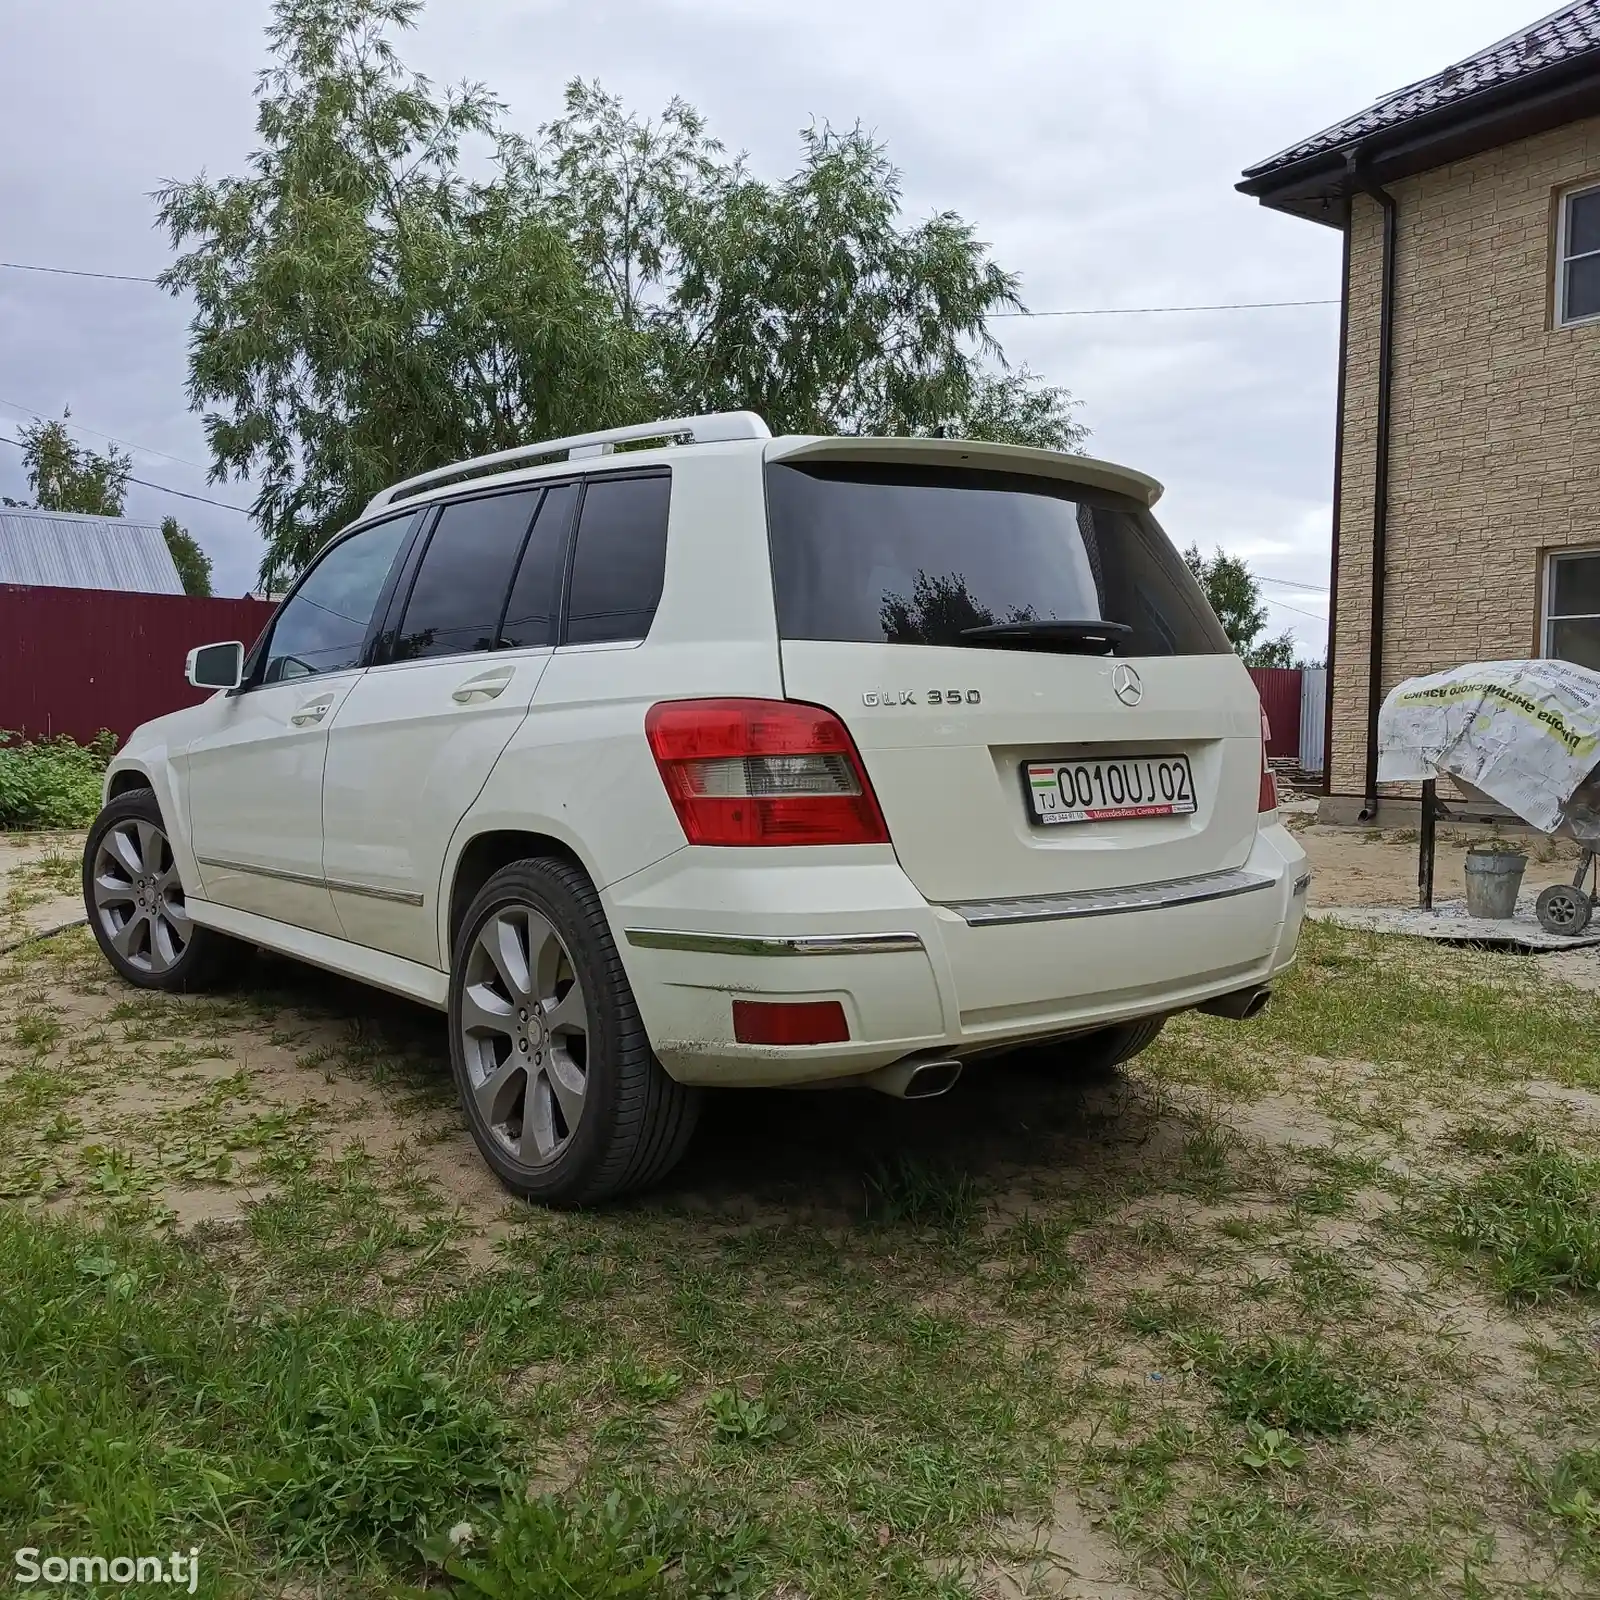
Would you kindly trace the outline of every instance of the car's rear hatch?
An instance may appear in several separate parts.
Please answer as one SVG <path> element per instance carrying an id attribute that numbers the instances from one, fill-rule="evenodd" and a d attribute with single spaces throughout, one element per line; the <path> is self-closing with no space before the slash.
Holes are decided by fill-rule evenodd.
<path id="1" fill-rule="evenodd" d="M 1160 487 L 1136 473 L 1056 453 L 930 440 L 775 440 L 768 457 L 768 506 L 785 694 L 836 711 L 858 746 L 904 870 L 928 900 L 950 902 L 1119 888 L 1197 876 L 1243 864 L 1256 831 L 1261 756 L 1259 698 L 1200 589 L 1148 511 Z M 1045 808 L 1086 814 L 1083 820 L 1045 822 Z"/>

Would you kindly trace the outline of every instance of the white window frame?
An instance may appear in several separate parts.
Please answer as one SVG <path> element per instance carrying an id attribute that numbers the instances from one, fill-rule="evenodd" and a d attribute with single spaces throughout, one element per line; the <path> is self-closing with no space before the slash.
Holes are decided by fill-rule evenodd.
<path id="1" fill-rule="evenodd" d="M 1556 621 L 1583 620 L 1600 617 L 1600 613 L 1554 613 L 1556 563 L 1564 559 L 1581 558 L 1600 558 L 1600 547 L 1578 546 L 1548 551 L 1545 558 L 1543 616 L 1541 634 L 1541 656 L 1546 659 L 1553 659 L 1553 629 Z"/>
<path id="2" fill-rule="evenodd" d="M 1600 183 L 1586 183 L 1561 193 L 1559 198 L 1555 260 L 1554 308 L 1556 326 L 1579 326 L 1600 322 L 1600 311 L 1577 317 L 1569 317 L 1565 308 L 1568 259 L 1586 259 L 1600 252 L 1583 252 L 1581 256 L 1569 258 L 1566 246 L 1569 217 L 1575 199 L 1600 192 Z"/>

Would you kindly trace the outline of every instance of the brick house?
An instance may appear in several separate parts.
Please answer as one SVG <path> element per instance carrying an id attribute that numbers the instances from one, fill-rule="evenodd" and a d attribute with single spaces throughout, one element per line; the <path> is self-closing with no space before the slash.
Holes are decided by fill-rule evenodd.
<path id="1" fill-rule="evenodd" d="M 1343 283 L 1335 466 L 1325 819 L 1366 820 L 1377 813 L 1375 726 L 1383 694 L 1401 679 L 1471 660 L 1553 655 L 1600 668 L 1600 0 L 1582 0 L 1248 169 L 1238 189 L 1268 206 L 1343 232 Z"/>

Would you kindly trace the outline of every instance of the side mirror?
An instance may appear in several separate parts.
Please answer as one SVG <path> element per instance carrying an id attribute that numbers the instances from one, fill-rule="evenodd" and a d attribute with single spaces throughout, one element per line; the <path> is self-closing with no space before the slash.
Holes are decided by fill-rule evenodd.
<path id="1" fill-rule="evenodd" d="M 242 680 L 244 645 L 236 641 L 205 645 L 192 649 L 187 655 L 185 673 L 187 682 L 196 688 L 230 690 L 238 687 Z"/>

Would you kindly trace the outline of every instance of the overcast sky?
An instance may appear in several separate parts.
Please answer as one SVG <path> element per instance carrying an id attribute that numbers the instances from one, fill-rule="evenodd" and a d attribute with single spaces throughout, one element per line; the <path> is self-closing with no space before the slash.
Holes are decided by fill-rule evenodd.
<path id="1" fill-rule="evenodd" d="M 529 131 L 555 113 L 565 79 L 595 76 L 638 108 L 654 111 L 676 92 L 699 106 L 720 138 L 771 179 L 793 170 L 803 124 L 864 122 L 889 142 L 913 215 L 950 207 L 974 221 L 1035 311 L 1336 297 L 1340 243 L 1335 231 L 1265 211 L 1232 190 L 1241 168 L 1536 19 L 1541 0 L 1355 0 L 1331 7 L 1274 0 L 1013 1 L 1002 7 L 919 0 L 436 0 L 401 48 L 407 63 L 441 80 L 482 79 L 508 103 L 510 124 Z M 1176 315 L 1051 317 L 997 323 L 1008 351 L 1079 397 L 1092 453 L 1143 468 L 1168 485 L 1162 516 L 1173 538 L 1243 555 L 1260 574 L 1306 586 L 1268 585 L 1274 620 L 1320 653 L 1326 604 L 1337 311 L 1333 305 Z M 0 259 L 118 273 L 156 273 L 171 259 L 148 197 L 162 179 L 239 171 L 252 145 L 254 76 L 264 61 L 265 0 L 6 0 L 0 78 Z M 152 287 L 0 270 L 0 430 L 71 403 L 74 424 L 134 442 L 138 478 L 244 506 L 248 484 L 207 485 L 204 435 L 184 396 L 187 308 Z M 249 517 L 135 486 L 127 511 L 152 520 L 174 510 L 215 558 L 218 593 L 251 588 L 260 551 Z M 0 445 L 0 494 L 24 490 L 15 450 Z"/>

